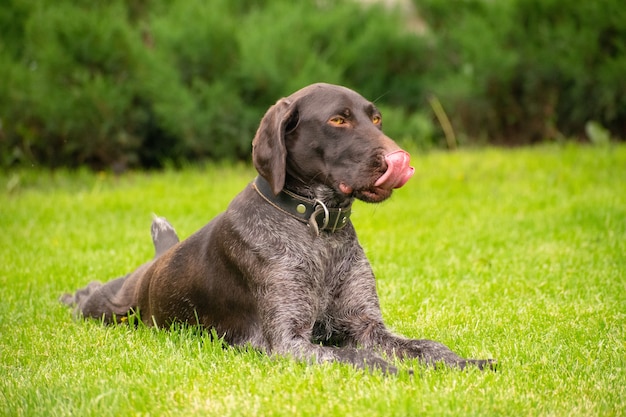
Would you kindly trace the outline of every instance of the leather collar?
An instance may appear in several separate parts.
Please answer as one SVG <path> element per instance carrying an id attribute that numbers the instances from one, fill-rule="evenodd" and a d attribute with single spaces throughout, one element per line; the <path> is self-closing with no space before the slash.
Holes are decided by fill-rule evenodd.
<path id="1" fill-rule="evenodd" d="M 344 208 L 328 208 L 321 200 L 313 200 L 296 194 L 284 189 L 278 195 L 274 195 L 270 185 L 264 178 L 258 175 L 252 184 L 254 189 L 270 204 L 284 213 L 298 220 L 317 228 L 318 231 L 327 231 L 332 233 L 345 227 L 349 222 L 349 218 L 351 214 L 351 206 Z"/>

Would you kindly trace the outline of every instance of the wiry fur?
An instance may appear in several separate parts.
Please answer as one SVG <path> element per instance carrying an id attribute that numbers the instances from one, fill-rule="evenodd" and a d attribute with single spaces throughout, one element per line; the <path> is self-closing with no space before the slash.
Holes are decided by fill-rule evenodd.
<path id="1" fill-rule="evenodd" d="M 391 333 L 383 323 L 372 270 L 351 224 L 333 233 L 322 231 L 317 235 L 309 232 L 307 224 L 284 214 L 269 204 L 249 184 L 230 204 L 227 210 L 180 244 L 175 231 L 164 219 L 155 218 L 152 229 L 156 257 L 128 275 L 105 284 L 92 283 L 75 294 L 61 297 L 65 303 L 76 306 L 79 314 L 112 322 L 130 312 L 138 312 L 147 325 L 167 326 L 175 320 L 212 328 L 231 345 L 251 345 L 272 354 L 287 354 L 303 360 L 347 362 L 358 367 L 377 368 L 387 372 L 397 371 L 380 354 L 418 359 L 429 364 L 440 362 L 461 368 L 470 363 L 482 368 L 491 365 L 491 360 L 464 360 L 442 344 L 428 340 L 412 340 Z M 384 155 L 399 148 L 372 123 L 372 115 L 378 112 L 372 104 L 350 89 L 325 84 L 317 84 L 303 89 L 269 109 L 262 121 L 253 143 L 253 161 L 258 171 L 277 192 L 284 188 L 310 198 L 318 198 L 330 207 L 348 207 L 356 197 L 374 202 L 386 199 L 392 191 L 372 185 L 386 170 Z M 327 121 L 337 112 L 348 115 L 349 126 L 332 126 Z"/>

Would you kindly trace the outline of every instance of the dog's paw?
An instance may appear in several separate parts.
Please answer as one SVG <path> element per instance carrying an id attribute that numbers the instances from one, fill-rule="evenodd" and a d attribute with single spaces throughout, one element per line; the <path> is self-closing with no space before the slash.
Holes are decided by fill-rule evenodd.
<path id="1" fill-rule="evenodd" d="M 386 375 L 395 375 L 398 373 L 398 369 L 382 357 L 376 353 L 368 350 L 362 349 L 345 348 L 338 351 L 340 352 L 338 359 L 343 362 L 351 363 L 357 368 L 375 372 L 381 372 Z"/>
<path id="2" fill-rule="evenodd" d="M 75 298 L 73 294 L 69 293 L 64 293 L 66 294 L 61 295 L 58 300 L 62 303 L 69 306 L 72 306 L 76 304 Z"/>
<path id="3" fill-rule="evenodd" d="M 364 360 L 363 364 L 363 368 L 372 371 L 377 371 L 381 372 L 385 375 L 398 375 L 398 369 L 385 360 L 381 358 L 377 358 L 373 359 L 369 358 Z"/>
<path id="4" fill-rule="evenodd" d="M 494 359 L 484 359 L 486 360 L 478 359 L 469 359 L 461 361 L 457 364 L 461 369 L 465 369 L 466 367 L 471 366 L 476 367 L 481 370 L 489 370 L 496 371 L 498 367 L 498 362 Z"/>
<path id="5" fill-rule="evenodd" d="M 151 227 L 151 235 L 155 249 L 155 258 L 160 256 L 170 248 L 179 242 L 179 239 L 175 230 L 173 227 L 165 218 L 154 215 Z"/>

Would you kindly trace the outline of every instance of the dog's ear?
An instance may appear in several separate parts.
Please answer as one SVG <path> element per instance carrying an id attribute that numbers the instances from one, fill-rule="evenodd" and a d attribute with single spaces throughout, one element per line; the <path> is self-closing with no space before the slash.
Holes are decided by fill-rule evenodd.
<path id="1" fill-rule="evenodd" d="M 298 115 L 296 103 L 285 99 L 281 99 L 276 104 L 269 108 L 261 121 L 253 141 L 252 157 L 254 166 L 262 177 L 266 179 L 271 186 L 274 194 L 278 194 L 283 188 L 285 181 L 286 162 L 287 152 L 285 141 L 285 135 L 296 127 L 298 122 Z"/>

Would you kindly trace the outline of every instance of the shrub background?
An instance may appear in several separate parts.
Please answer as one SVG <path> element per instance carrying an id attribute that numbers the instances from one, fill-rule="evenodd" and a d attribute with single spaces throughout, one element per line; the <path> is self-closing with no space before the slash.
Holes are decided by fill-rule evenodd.
<path id="1" fill-rule="evenodd" d="M 585 136 L 585 126 L 592 121 L 616 137 L 626 138 L 626 11 L 619 0 L 572 2 L 561 0 L 452 1 L 448 0 L 415 0 L 416 14 L 426 29 L 417 33 L 407 23 L 407 14 L 351 1 L 166 0 L 88 1 L 84 0 L 9 0 L 0 10 L 0 166 L 5 168 L 23 164 L 55 167 L 86 165 L 96 168 L 154 167 L 191 160 L 248 158 L 251 139 L 263 113 L 276 99 L 312 82 L 321 81 L 344 84 L 375 100 L 384 111 L 386 132 L 397 140 L 425 148 L 445 144 L 441 129 L 429 106 L 429 97 L 439 98 L 461 143 L 523 143 Z"/>

